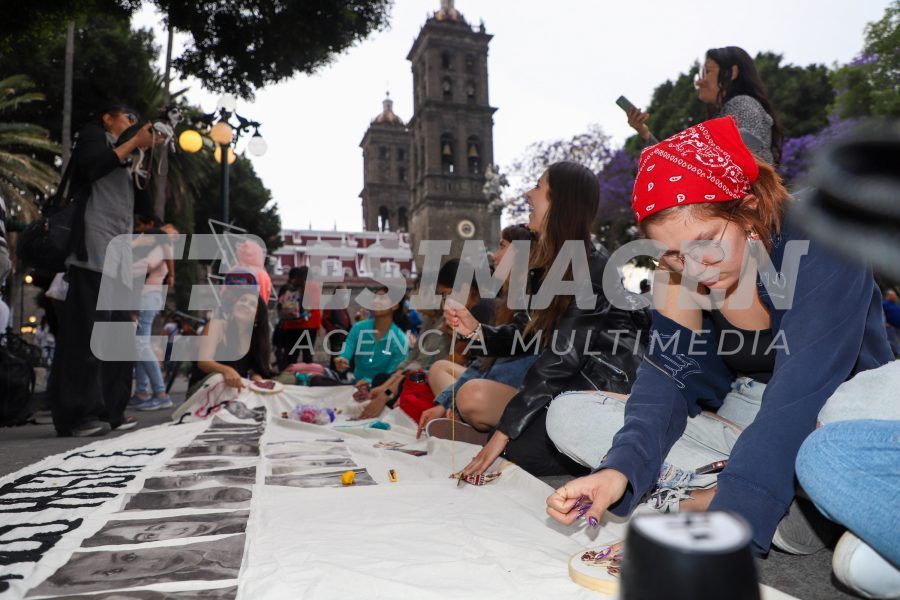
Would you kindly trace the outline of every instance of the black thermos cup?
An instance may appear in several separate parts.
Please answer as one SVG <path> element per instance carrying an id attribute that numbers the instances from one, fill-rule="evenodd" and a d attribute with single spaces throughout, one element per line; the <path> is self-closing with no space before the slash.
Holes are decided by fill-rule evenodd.
<path id="1" fill-rule="evenodd" d="M 760 594 L 755 562 L 751 549 L 750 528 L 742 518 L 728 512 L 713 511 L 702 513 L 694 513 L 639 515 L 632 519 L 625 539 L 625 550 L 620 573 L 620 598 L 627 600 L 759 600 Z"/>

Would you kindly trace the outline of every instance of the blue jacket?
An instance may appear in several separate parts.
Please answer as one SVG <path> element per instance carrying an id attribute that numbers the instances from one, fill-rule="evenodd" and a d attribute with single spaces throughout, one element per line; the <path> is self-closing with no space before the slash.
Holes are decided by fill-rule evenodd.
<path id="1" fill-rule="evenodd" d="M 815 429 L 818 412 L 840 384 L 862 371 L 875 368 L 893 360 L 886 338 L 881 296 L 869 268 L 846 260 L 815 240 L 810 240 L 807 254 L 800 259 L 792 306 L 788 309 L 782 304 L 784 286 L 767 289 L 761 279 L 784 284 L 784 277 L 768 277 L 763 272 L 757 280 L 759 295 L 770 314 L 773 335 L 778 346 L 776 353 L 774 373 L 764 392 L 761 407 L 753 423 L 743 431 L 733 449 L 727 466 L 718 478 L 717 491 L 709 510 L 728 510 L 743 516 L 752 526 L 754 544 L 763 552 L 768 551 L 776 527 L 794 498 L 794 464 L 800 444 Z M 626 475 L 630 483 L 623 498 L 611 509 L 614 514 L 628 515 L 657 480 L 663 460 L 684 431 L 687 420 L 706 410 L 718 410 L 735 376 L 716 353 L 718 334 L 710 318 L 704 313 L 702 331 L 696 334 L 689 354 L 692 331 L 654 311 L 652 319 L 651 337 L 625 410 L 625 421 L 598 469 L 613 468 Z M 788 241 L 809 239 L 786 219 L 780 235 L 773 235 L 771 258 L 775 270 L 780 274 Z"/>

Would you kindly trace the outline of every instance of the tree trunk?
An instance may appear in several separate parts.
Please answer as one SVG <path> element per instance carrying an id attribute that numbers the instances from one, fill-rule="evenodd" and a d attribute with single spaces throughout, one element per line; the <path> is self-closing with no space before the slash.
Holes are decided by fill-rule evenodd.
<path id="1" fill-rule="evenodd" d="M 63 168 L 67 165 L 71 152 L 71 129 L 72 107 L 73 66 L 74 60 L 74 21 L 68 21 L 67 28 L 64 73 L 63 123 L 62 126 L 62 150 Z"/>
<path id="2" fill-rule="evenodd" d="M 165 166 L 158 171 L 155 189 L 154 211 L 160 219 L 165 219 L 165 210 L 167 194 L 168 154 L 168 145 L 164 145 L 159 148 L 160 152 L 159 158 L 160 164 Z M 164 78 L 163 103 L 163 110 L 168 107 L 171 99 L 170 84 L 173 37 L 173 27 L 168 23 L 168 34 Z"/>

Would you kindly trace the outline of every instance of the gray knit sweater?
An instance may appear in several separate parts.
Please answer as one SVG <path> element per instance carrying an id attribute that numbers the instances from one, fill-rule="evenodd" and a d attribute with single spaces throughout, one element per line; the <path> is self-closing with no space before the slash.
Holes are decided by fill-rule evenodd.
<path id="1" fill-rule="evenodd" d="M 758 100 L 748 95 L 738 95 L 725 102 L 716 116 L 721 117 L 729 115 L 734 116 L 745 143 L 752 152 L 767 163 L 773 164 L 772 143 L 772 137 L 773 119 L 765 110 Z"/>

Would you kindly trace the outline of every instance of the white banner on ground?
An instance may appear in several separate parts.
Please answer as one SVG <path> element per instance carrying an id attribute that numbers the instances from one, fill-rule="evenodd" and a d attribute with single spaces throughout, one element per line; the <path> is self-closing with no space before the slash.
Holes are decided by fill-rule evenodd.
<path id="1" fill-rule="evenodd" d="M 233 392 L 214 377 L 174 413 L 172 423 L 93 443 L 67 454 L 53 456 L 0 480 L 0 599 L 72 597 L 102 600 L 362 598 L 591 598 L 599 596 L 571 582 L 566 564 L 573 553 L 623 538 L 623 523 L 607 523 L 598 529 L 558 526 L 544 514 L 545 499 L 552 489 L 505 460 L 494 466 L 503 475 L 486 486 L 457 485 L 448 475 L 464 466 L 479 448 L 438 439 L 415 440 L 415 425 L 402 411 L 386 411 L 380 420 L 391 429 L 370 428 L 372 421 L 350 421 L 360 410 L 349 387 L 319 388 L 288 386 L 274 393 Z M 333 424 L 313 425 L 288 418 L 299 404 L 328 408 L 337 413 Z M 355 485 L 343 486 L 340 477 L 347 471 L 354 471 Z"/>

